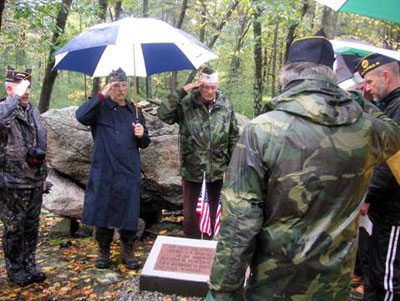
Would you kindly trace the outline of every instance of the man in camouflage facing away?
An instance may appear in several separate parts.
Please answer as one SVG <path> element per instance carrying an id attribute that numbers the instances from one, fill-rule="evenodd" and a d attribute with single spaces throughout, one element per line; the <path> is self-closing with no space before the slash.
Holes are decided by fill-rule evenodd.
<path id="1" fill-rule="evenodd" d="M 206 68 L 201 71 L 198 83 L 189 83 L 176 94 L 169 96 L 168 100 L 161 103 L 158 113 L 160 119 L 169 124 L 179 123 L 181 164 L 181 170 L 184 204 L 184 213 L 183 230 L 186 236 L 192 238 L 200 238 L 199 224 L 198 217 L 195 211 L 198 198 L 200 194 L 203 178 L 205 174 L 210 210 L 211 230 L 214 226 L 220 193 L 222 186 L 224 173 L 229 163 L 239 132 L 232 105 L 229 100 L 225 98 L 222 92 L 218 87 L 218 73 L 211 69 Z M 211 238 L 211 234 L 205 238 Z"/>
<path id="2" fill-rule="evenodd" d="M 359 97 L 358 92 L 348 93 L 338 87 L 332 69 L 334 55 L 332 46 L 321 32 L 314 36 L 294 41 L 289 49 L 288 62 L 281 72 L 280 79 L 283 90 L 273 101 L 275 110 L 259 116 L 245 127 L 232 156 L 223 190 L 222 225 L 209 283 L 210 290 L 206 300 L 251 300 L 338 301 L 347 299 L 355 257 L 359 210 L 371 178 L 373 167 L 397 152 L 400 147 L 400 127 L 366 101 L 362 102 L 363 108 L 355 101 Z M 251 273 L 244 289 L 245 271 L 249 265 Z"/>
<path id="3" fill-rule="evenodd" d="M 37 269 L 35 259 L 35 253 L 37 245 L 40 212 L 42 203 L 42 194 L 47 171 L 45 155 L 47 145 L 46 130 L 39 112 L 30 102 L 30 91 L 31 70 L 23 72 L 16 71 L 9 67 L 7 72 L 5 85 L 7 96 L 5 100 L 0 101 L 0 217 L 4 225 L 3 240 L 3 246 L 7 273 L 10 280 L 19 285 L 26 285 L 31 283 L 44 281 L 46 277 L 44 273 Z"/>

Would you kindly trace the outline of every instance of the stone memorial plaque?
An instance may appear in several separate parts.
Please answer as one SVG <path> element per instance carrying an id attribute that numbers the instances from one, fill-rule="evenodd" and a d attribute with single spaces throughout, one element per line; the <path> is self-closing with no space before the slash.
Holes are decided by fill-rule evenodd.
<path id="1" fill-rule="evenodd" d="M 208 290 L 208 282 L 212 264 L 214 258 L 217 241 L 202 240 L 164 236 L 158 236 L 148 257 L 145 264 L 140 277 L 140 290 L 158 291 L 169 294 L 175 294 L 185 296 L 194 296 L 205 297 Z"/>

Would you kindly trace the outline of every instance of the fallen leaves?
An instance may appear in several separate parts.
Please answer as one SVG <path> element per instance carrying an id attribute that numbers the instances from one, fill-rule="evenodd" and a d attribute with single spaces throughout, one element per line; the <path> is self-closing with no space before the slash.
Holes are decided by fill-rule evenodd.
<path id="1" fill-rule="evenodd" d="M 118 242 L 113 242 L 111 258 L 114 264 L 111 269 L 101 270 L 95 269 L 94 262 L 97 257 L 97 243 L 93 237 L 78 238 L 62 237 L 54 237 L 50 235 L 52 227 L 59 223 L 62 219 L 47 213 L 41 215 L 38 249 L 36 254 L 38 267 L 47 274 L 47 279 L 42 283 L 36 283 L 22 288 L 8 282 L 4 265 L 4 260 L 0 260 L 0 300 L 49 301 L 83 301 L 114 300 L 122 283 L 130 277 L 138 276 L 141 272 L 129 270 L 121 263 L 121 250 Z M 153 243 L 152 241 L 138 241 L 136 255 L 143 265 Z M 4 258 L 2 248 L 0 248 L 0 257 Z"/>

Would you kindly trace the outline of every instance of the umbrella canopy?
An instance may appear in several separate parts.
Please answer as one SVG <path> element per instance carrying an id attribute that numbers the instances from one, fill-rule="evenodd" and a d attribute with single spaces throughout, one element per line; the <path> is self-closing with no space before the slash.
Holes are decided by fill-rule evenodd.
<path id="1" fill-rule="evenodd" d="M 359 61 L 362 57 L 357 55 L 351 54 L 337 54 L 335 62 L 333 68 L 336 75 L 339 86 L 343 89 L 347 89 L 352 86 L 363 81 L 363 80 L 359 74 L 355 73 L 355 68 Z"/>
<path id="2" fill-rule="evenodd" d="M 99 24 L 89 28 L 75 37 L 56 53 L 54 69 L 75 71 L 84 73 L 94 77 L 106 76 L 113 70 L 121 68 L 125 71 L 127 75 L 144 77 L 163 72 L 190 69 L 197 69 L 206 62 L 217 57 L 210 49 L 191 35 L 164 22 L 153 18 L 136 18 L 128 17 L 114 22 Z"/>
<path id="3" fill-rule="evenodd" d="M 337 11 L 354 13 L 378 19 L 386 20 L 400 24 L 400 1 L 398 0 L 337 0 L 316 0 L 316 1 L 329 7 Z"/>
<path id="4" fill-rule="evenodd" d="M 335 53 L 338 54 L 356 55 L 362 57 L 372 53 L 378 53 L 386 56 L 391 57 L 399 61 L 400 61 L 400 52 L 379 47 L 374 46 L 361 41 L 353 40 L 340 40 L 336 39 L 334 40 L 329 40 L 332 44 Z"/>

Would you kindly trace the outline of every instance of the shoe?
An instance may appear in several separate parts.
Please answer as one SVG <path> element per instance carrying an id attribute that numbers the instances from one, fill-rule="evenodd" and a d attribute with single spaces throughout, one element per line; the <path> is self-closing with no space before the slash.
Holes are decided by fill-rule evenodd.
<path id="1" fill-rule="evenodd" d="M 37 269 L 36 269 L 32 271 L 28 271 L 28 272 L 31 276 L 33 280 L 33 282 L 42 282 L 46 280 L 46 276 L 45 273 Z"/>
<path id="2" fill-rule="evenodd" d="M 363 301 L 364 299 L 364 284 L 362 284 L 357 287 L 358 288 L 353 288 L 351 291 L 347 300 L 350 301 Z"/>
<path id="3" fill-rule="evenodd" d="M 25 286 L 33 283 L 34 281 L 32 276 L 24 270 L 20 270 L 17 272 L 13 273 L 9 275 L 9 280 L 20 286 Z"/>
<path id="4" fill-rule="evenodd" d="M 135 270 L 139 268 L 139 264 L 137 259 L 134 253 L 135 251 L 135 245 L 134 241 L 130 241 L 128 242 L 122 242 L 122 257 L 123 255 L 122 261 L 128 269 L 133 270 Z"/>
<path id="5" fill-rule="evenodd" d="M 135 270 L 139 268 L 139 264 L 137 259 L 136 258 L 126 259 L 124 257 L 123 262 L 125 265 L 125 267 L 131 270 Z"/>
<path id="6" fill-rule="evenodd" d="M 99 247 L 98 256 L 96 260 L 95 266 L 100 269 L 104 269 L 109 268 L 111 264 L 110 257 L 110 249 L 109 247 L 107 248 L 100 248 Z"/>

